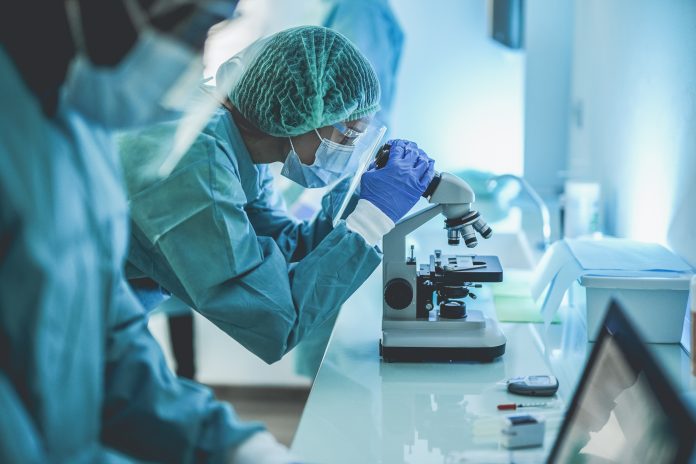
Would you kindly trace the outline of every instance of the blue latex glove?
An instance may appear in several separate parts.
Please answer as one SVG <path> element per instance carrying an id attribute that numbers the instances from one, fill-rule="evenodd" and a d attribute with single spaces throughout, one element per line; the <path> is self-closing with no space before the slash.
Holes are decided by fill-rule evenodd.
<path id="1" fill-rule="evenodd" d="M 393 222 L 397 222 L 415 205 L 434 177 L 434 162 L 423 150 L 419 149 L 416 143 L 406 140 L 398 139 L 387 142 L 391 145 L 388 162 L 382 169 L 376 169 L 374 161 L 362 176 L 360 198 L 369 201 L 387 215 Z"/>

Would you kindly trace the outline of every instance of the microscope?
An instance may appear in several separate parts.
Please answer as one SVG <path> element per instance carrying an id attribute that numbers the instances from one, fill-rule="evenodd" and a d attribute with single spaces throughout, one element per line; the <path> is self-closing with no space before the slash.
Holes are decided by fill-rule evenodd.
<path id="1" fill-rule="evenodd" d="M 490 362 L 504 353 L 506 340 L 496 321 L 485 316 L 482 311 L 467 309 L 466 299 L 476 299 L 473 290 L 488 282 L 503 282 L 503 270 L 496 256 L 444 254 L 435 249 L 427 264 L 418 265 L 411 249 L 410 256 L 406 256 L 406 236 L 439 214 L 443 215 L 449 245 L 456 246 L 463 240 L 468 249 L 477 246 L 476 232 L 486 239 L 492 235 L 492 231 L 477 211 L 470 209 L 476 197 L 470 186 L 463 180 L 449 173 L 437 173 L 423 195 L 432 205 L 402 219 L 383 239 L 383 314 L 380 353 L 384 361 L 475 361 Z M 385 165 L 389 155 L 389 146 L 385 145 L 380 149 L 375 162 L 377 168 Z"/>

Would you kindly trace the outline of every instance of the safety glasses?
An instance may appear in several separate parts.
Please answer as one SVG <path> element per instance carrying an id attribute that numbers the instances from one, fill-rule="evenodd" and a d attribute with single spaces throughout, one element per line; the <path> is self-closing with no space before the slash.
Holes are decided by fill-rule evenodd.
<path id="1" fill-rule="evenodd" d="M 371 117 L 366 117 L 361 119 L 345 122 L 340 122 L 322 129 L 318 131 L 321 137 L 344 146 L 354 146 L 358 145 L 360 138 L 366 134 L 367 130 L 371 123 Z"/>

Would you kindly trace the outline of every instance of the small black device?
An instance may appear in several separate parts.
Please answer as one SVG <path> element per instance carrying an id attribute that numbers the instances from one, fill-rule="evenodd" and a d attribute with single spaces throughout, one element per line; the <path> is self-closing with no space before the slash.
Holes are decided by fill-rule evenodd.
<path id="1" fill-rule="evenodd" d="M 524 0 L 491 0 L 489 10 L 489 32 L 492 39 L 497 42 L 513 50 L 521 50 L 524 46 L 524 25 L 525 21 L 524 14 L 525 10 L 524 5 Z"/>
<path id="2" fill-rule="evenodd" d="M 516 377 L 509 379 L 507 384 L 507 388 L 509 392 L 516 394 L 528 396 L 552 396 L 557 392 L 559 385 L 557 378 L 549 375 L 535 375 L 531 376 Z"/>
<path id="3" fill-rule="evenodd" d="M 383 168 L 386 164 L 389 158 L 390 148 L 391 150 L 391 144 L 386 143 L 379 149 L 377 154 L 375 157 L 375 168 L 379 169 Z"/>

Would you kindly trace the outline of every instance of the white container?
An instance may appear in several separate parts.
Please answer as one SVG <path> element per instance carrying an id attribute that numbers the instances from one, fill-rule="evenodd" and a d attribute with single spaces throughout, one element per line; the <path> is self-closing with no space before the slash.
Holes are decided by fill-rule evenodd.
<path id="1" fill-rule="evenodd" d="M 674 277 L 626 277 L 604 276 L 582 276 L 579 284 L 586 289 L 585 299 L 588 341 L 595 341 L 611 300 L 616 299 L 622 306 L 646 343 L 680 343 L 688 298 L 691 275 Z"/>

